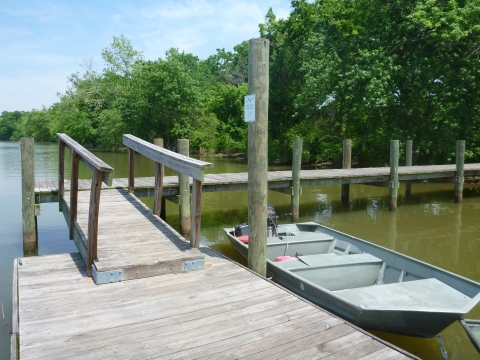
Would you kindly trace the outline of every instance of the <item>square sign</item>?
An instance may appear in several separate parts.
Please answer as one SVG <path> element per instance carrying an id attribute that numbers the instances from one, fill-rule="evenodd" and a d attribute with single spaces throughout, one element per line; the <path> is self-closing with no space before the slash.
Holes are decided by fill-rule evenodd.
<path id="1" fill-rule="evenodd" d="M 255 94 L 251 94 L 253 95 L 249 95 L 245 96 L 244 101 L 244 112 L 245 122 L 255 122 Z"/>

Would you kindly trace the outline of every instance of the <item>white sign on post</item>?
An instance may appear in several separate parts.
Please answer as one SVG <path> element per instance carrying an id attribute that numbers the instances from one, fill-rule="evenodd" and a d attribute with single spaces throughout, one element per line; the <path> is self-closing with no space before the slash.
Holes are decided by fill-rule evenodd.
<path id="1" fill-rule="evenodd" d="M 251 94 L 253 95 L 249 95 L 245 96 L 244 101 L 244 112 L 245 122 L 255 122 L 255 94 Z"/>

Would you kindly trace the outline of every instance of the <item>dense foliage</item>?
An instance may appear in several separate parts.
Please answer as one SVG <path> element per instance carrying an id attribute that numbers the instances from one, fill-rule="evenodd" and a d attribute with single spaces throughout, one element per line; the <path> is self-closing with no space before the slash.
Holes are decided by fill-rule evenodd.
<path id="1" fill-rule="evenodd" d="M 467 140 L 467 159 L 480 161 L 480 131 L 479 126 L 480 100 L 480 3 L 476 0 L 402 0 L 377 1 L 363 0 L 319 0 L 313 3 L 295 0 L 290 18 L 278 21 L 271 10 L 267 15 L 265 24 L 261 25 L 261 35 L 271 40 L 271 78 L 270 117 L 276 124 L 272 124 L 272 140 L 278 144 L 291 143 L 293 138 L 303 138 L 307 156 L 316 161 L 340 160 L 342 138 L 352 138 L 354 154 L 361 163 L 377 163 L 387 161 L 389 139 L 414 140 L 418 163 L 450 162 L 455 153 L 455 139 Z M 289 158 L 289 149 L 279 147 L 280 158 Z"/>
<path id="2" fill-rule="evenodd" d="M 247 133 L 243 117 L 243 98 L 247 93 L 246 75 L 248 42 L 241 43 L 231 52 L 220 49 L 206 60 L 199 60 L 197 56 L 178 52 L 175 48 L 167 51 L 165 58 L 154 61 L 145 61 L 142 53 L 135 50 L 128 39 L 123 36 L 114 38 L 110 46 L 101 52 L 106 66 L 101 72 L 96 71 L 92 61 L 83 61 L 84 72 L 71 75 L 68 80 L 70 85 L 65 94 L 59 94 L 60 101 L 49 108 L 27 112 L 3 112 L 0 118 L 0 140 L 15 140 L 22 136 L 34 137 L 38 141 L 54 141 L 56 132 L 64 132 L 82 144 L 113 148 L 122 147 L 122 134 L 130 133 L 150 141 L 158 137 L 163 138 L 167 147 L 175 147 L 177 138 L 189 138 L 192 150 L 204 146 L 207 150 L 219 152 L 246 151 Z"/>
<path id="3" fill-rule="evenodd" d="M 270 55 L 269 157 L 271 162 L 289 162 L 294 138 L 304 138 L 304 162 L 340 162 L 342 139 L 349 138 L 353 141 L 354 160 L 364 165 L 385 163 L 388 158 L 388 148 L 390 139 L 413 139 L 417 164 L 453 162 L 456 139 L 466 139 L 467 161 L 480 161 L 480 2 L 473 0 L 394 0 L 383 1 L 359 0 L 319 0 L 312 2 L 293 0 L 291 13 L 288 19 L 277 19 L 272 10 L 267 13 L 265 23 L 260 25 L 261 36 L 270 39 Z M 33 136 L 39 141 L 53 140 L 56 132 L 65 132 L 82 143 L 108 147 L 120 147 L 122 133 L 131 133 L 150 141 L 157 137 L 163 137 L 167 146 L 175 146 L 176 138 L 190 138 L 192 150 L 202 146 L 213 152 L 241 152 L 246 150 L 247 127 L 243 120 L 243 97 L 247 94 L 248 42 L 239 43 L 231 53 L 221 49 L 204 61 L 171 48 L 163 59 L 147 62 L 124 36 L 114 37 L 111 46 L 101 52 L 106 65 L 102 72 L 96 72 L 91 62 L 84 63 L 84 74 L 74 74 L 69 78 L 70 87 L 51 108 L 26 112 L 3 112 L 0 118 L 0 139 L 17 139 L 21 136 Z"/>

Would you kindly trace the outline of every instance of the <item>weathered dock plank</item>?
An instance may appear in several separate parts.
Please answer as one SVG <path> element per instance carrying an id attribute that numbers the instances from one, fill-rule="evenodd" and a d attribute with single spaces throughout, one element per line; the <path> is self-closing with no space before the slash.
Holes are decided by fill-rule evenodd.
<path id="1" fill-rule="evenodd" d="M 13 334 L 11 335 L 10 348 L 10 360 L 17 360 L 17 334 Z"/>
<path id="2" fill-rule="evenodd" d="M 377 356 L 394 356 L 400 359 L 414 357 L 390 347 L 385 343 L 335 317 L 207 248 L 200 248 L 206 262 L 205 270 L 144 278 L 97 286 L 86 274 L 86 266 L 79 254 L 68 254 L 23 258 L 18 268 L 19 324 L 19 359 L 55 359 L 72 358 L 85 359 L 134 358 L 139 359 L 222 358 L 234 356 L 249 358 L 347 358 L 358 359 L 366 355 Z"/>

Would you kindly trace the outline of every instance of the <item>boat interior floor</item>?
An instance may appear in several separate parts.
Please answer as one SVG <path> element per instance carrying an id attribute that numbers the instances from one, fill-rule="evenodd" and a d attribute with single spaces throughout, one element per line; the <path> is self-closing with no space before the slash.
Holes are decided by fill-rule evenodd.
<path id="1" fill-rule="evenodd" d="M 336 295 L 369 308 L 409 309 L 445 312 L 451 311 L 456 312 L 470 302 L 471 298 L 465 295 L 434 278 L 425 279 L 372 286 L 334 291 Z"/>

